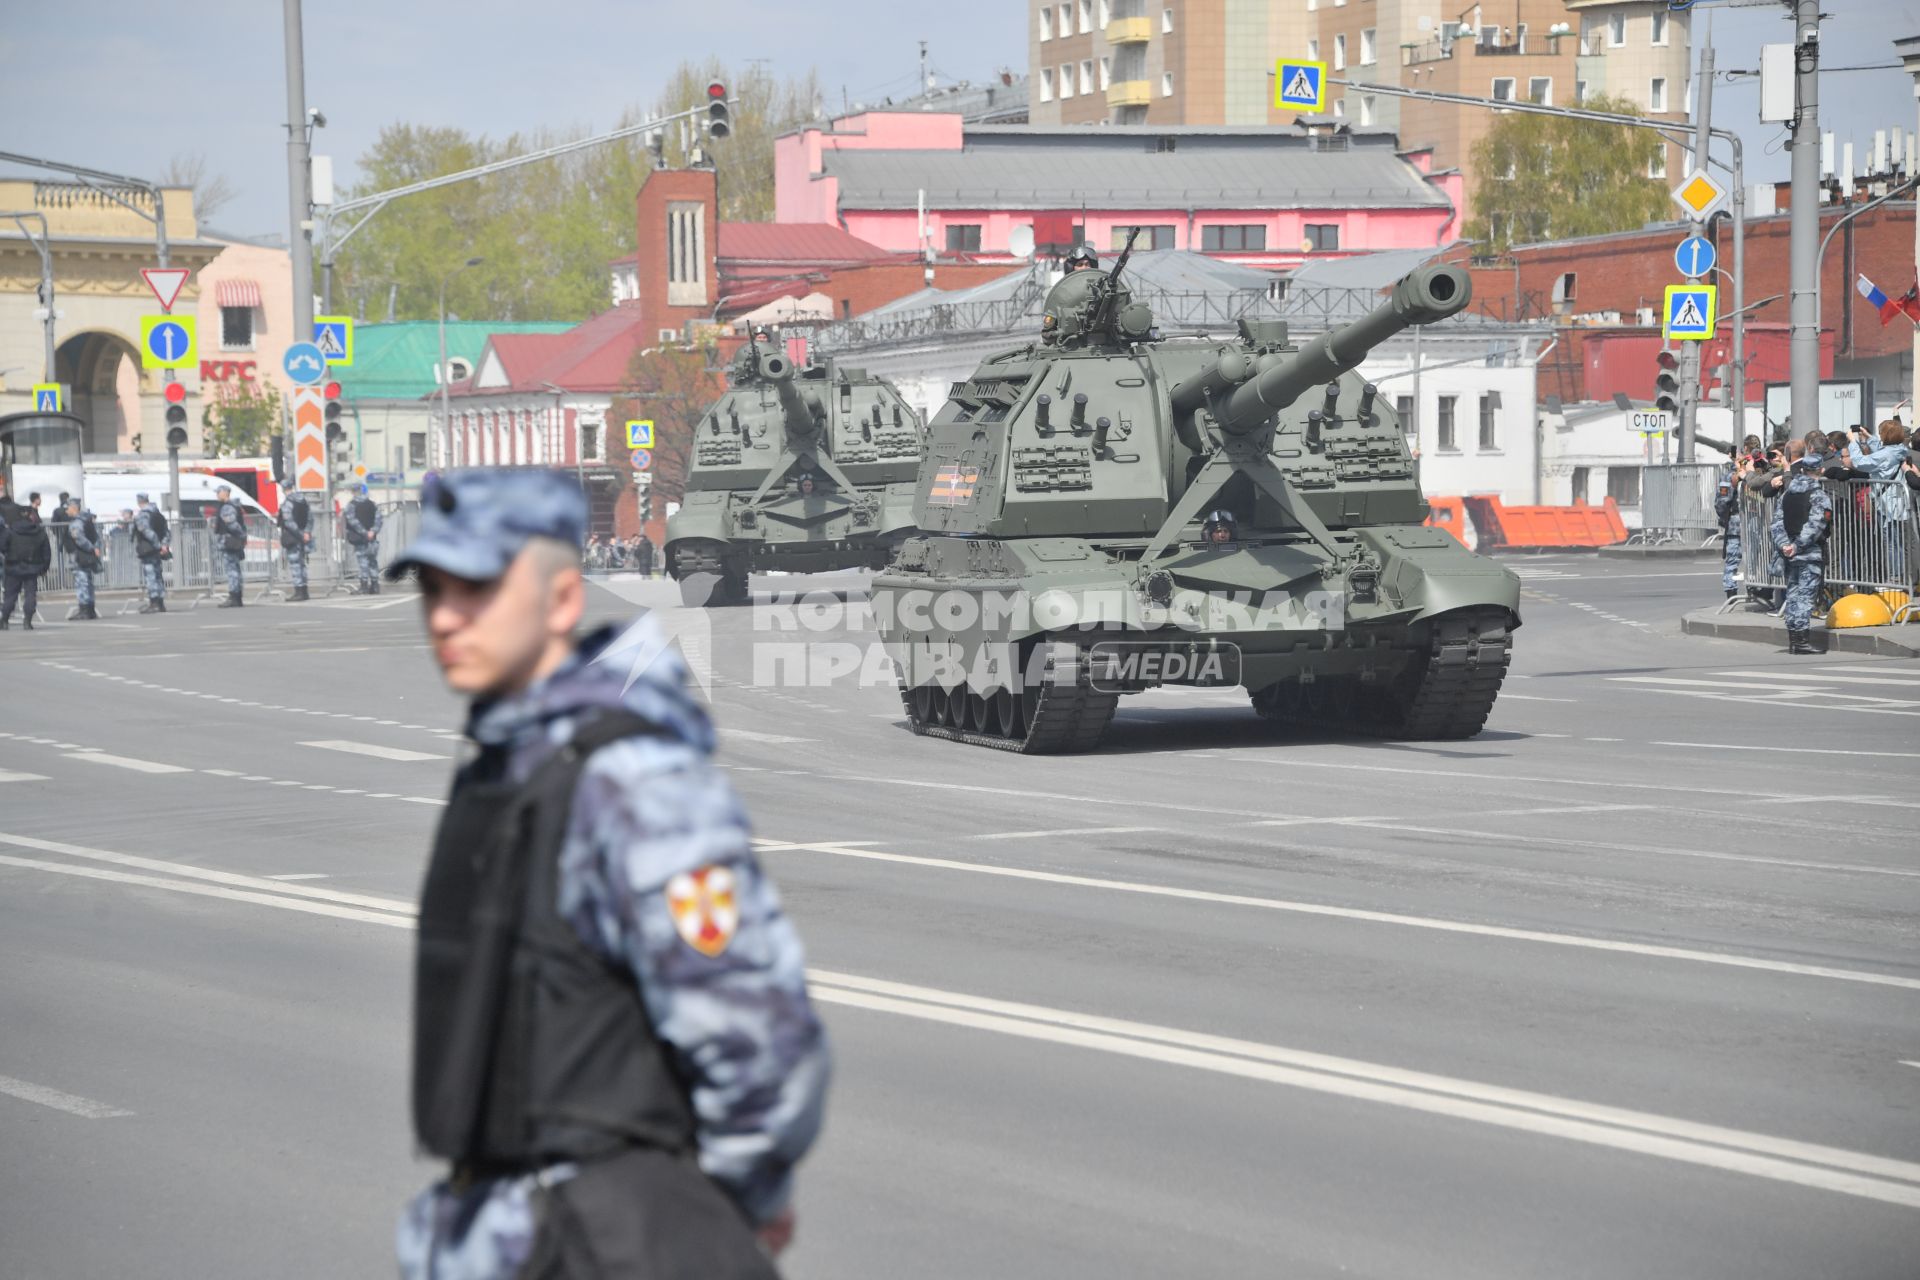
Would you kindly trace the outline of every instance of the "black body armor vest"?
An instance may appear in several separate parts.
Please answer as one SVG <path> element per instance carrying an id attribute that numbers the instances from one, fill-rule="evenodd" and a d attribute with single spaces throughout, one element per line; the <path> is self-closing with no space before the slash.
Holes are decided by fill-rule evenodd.
<path id="1" fill-rule="evenodd" d="M 1783 494 L 1780 500 L 1782 523 L 1789 536 L 1797 540 L 1812 516 L 1812 490 L 1790 491 Z M 1829 529 L 1823 529 L 1819 541 L 1824 541 Z"/>
<path id="2" fill-rule="evenodd" d="M 694 1122 L 687 1091 L 655 1033 L 633 974 L 588 949 L 557 909 L 558 860 L 579 775 L 592 751 L 617 739 L 658 730 L 651 722 L 629 712 L 609 712 L 589 720 L 525 782 L 457 786 L 440 826 L 422 894 L 416 964 L 413 1112 L 418 1141 L 428 1151 L 487 1176 L 527 1171 L 560 1160 L 586 1161 L 635 1146 L 685 1153 L 694 1146 Z"/>

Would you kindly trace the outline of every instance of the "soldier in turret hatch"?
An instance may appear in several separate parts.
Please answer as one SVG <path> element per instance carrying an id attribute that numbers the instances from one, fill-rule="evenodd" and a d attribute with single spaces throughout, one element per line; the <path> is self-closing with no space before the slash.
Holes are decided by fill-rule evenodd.
<path id="1" fill-rule="evenodd" d="M 799 476 L 796 486 L 798 494 L 803 498 L 812 496 L 816 488 L 815 480 L 811 472 L 804 472 Z"/>
<path id="2" fill-rule="evenodd" d="M 1202 532 L 1203 542 L 1213 545 L 1231 544 L 1237 540 L 1237 520 L 1231 511 L 1220 509 L 1210 513 L 1203 524 Z"/>
<path id="3" fill-rule="evenodd" d="M 1066 260 L 1066 274 L 1052 286 L 1044 303 L 1042 326 L 1043 338 L 1050 342 L 1073 336 L 1078 330 L 1077 323 L 1093 291 L 1094 281 L 1101 279 L 1098 256 L 1090 246 L 1082 243 L 1069 253 Z"/>

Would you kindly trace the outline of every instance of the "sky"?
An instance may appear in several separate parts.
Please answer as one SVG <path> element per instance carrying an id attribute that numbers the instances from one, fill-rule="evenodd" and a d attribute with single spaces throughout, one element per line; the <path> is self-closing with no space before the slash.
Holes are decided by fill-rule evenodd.
<path id="1" fill-rule="evenodd" d="M 388 123 L 452 125 L 494 137 L 533 129 L 610 128 L 624 108 L 651 103 L 658 86 L 683 58 L 764 59 L 775 76 L 817 69 L 830 98 L 873 101 L 914 92 L 920 39 L 939 78 L 984 81 L 1004 65 L 1025 71 L 1026 0 L 938 4 L 896 0 L 704 0 L 552 0 L 544 5 L 481 0 L 306 0 L 305 57 L 308 102 L 328 117 L 314 151 L 334 156 L 340 185 L 353 181 L 354 163 Z M 225 232 L 284 235 L 288 226 L 282 7 L 267 0 L 179 0 L 160 11 L 148 0 L 68 0 L 13 5 L 0 32 L 0 149 L 141 176 L 157 175 L 173 155 L 200 152 L 240 193 L 212 222 Z M 1822 126 L 1867 147 L 1874 129 L 1917 123 L 1911 77 L 1896 69 L 1823 76 Z M 1920 32 L 1920 0 L 1827 0 L 1822 59 L 1832 67 L 1891 64 L 1891 39 Z M 1758 66 L 1760 45 L 1790 38 L 1783 5 L 1765 0 L 1702 0 L 1694 14 L 1696 44 L 1711 12 L 1720 69 Z M 1786 178 L 1785 127 L 1759 125 L 1757 82 L 1721 81 L 1715 91 L 1714 122 L 1745 134 L 1749 183 Z"/>

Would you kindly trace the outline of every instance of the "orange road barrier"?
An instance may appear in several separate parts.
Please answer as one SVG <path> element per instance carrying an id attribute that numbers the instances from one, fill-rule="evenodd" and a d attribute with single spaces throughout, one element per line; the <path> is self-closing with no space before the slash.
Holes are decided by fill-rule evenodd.
<path id="1" fill-rule="evenodd" d="M 1496 496 L 1431 497 L 1428 526 L 1444 529 L 1475 550 L 1593 548 L 1614 545 L 1626 541 L 1627 530 L 1612 497 L 1599 506 L 1584 503 L 1567 506 L 1506 506 Z"/>

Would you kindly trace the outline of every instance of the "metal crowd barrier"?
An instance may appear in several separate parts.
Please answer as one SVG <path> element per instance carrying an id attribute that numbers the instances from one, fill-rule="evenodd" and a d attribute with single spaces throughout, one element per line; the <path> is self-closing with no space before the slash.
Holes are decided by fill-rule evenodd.
<path id="1" fill-rule="evenodd" d="M 1627 540 L 1630 544 L 1651 545 L 1687 544 L 1708 546 L 1719 538 L 1719 522 L 1714 505 L 1722 464 L 1712 463 L 1646 465 L 1641 468 L 1641 530 Z"/>
<path id="2" fill-rule="evenodd" d="M 1820 481 L 1832 504 L 1831 526 L 1825 543 L 1823 600 L 1828 602 L 1850 593 L 1904 592 L 1909 599 L 1893 606 L 1894 622 L 1904 622 L 1920 613 L 1920 603 L 1913 600 L 1920 575 L 1920 507 L 1903 479 L 1890 480 Z M 1772 591 L 1785 589 L 1785 563 L 1772 544 L 1771 527 L 1780 497 L 1771 490 L 1758 494 L 1743 490 L 1738 518 L 1742 521 L 1741 563 L 1738 575 L 1742 588 Z M 1722 609 L 1742 603 L 1738 595 Z"/>

